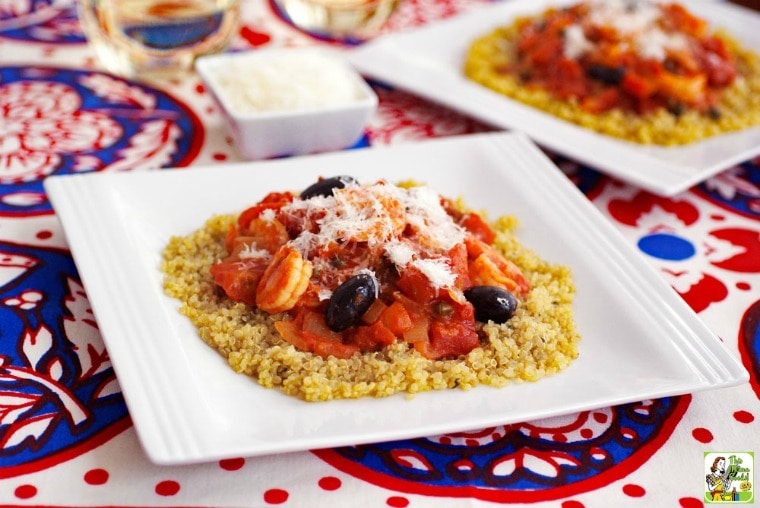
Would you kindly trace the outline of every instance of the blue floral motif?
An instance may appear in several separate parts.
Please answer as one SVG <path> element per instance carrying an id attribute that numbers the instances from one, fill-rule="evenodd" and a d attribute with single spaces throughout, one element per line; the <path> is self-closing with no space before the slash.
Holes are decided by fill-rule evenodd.
<path id="1" fill-rule="evenodd" d="M 2 326 L 2 340 L 0 344 L 0 428 L 0 477 L 7 477 L 43 468 L 75 454 L 78 449 L 83 451 L 112 436 L 129 425 L 127 409 L 116 381 L 115 375 L 93 319 L 73 261 L 68 252 L 21 246 L 0 242 L 0 322 Z"/>
<path id="2" fill-rule="evenodd" d="M 694 189 L 696 193 L 722 207 L 751 218 L 760 219 L 760 159 L 755 159 L 741 164 L 727 170 L 701 184 Z"/>
<path id="3" fill-rule="evenodd" d="M 625 476 L 639 466 L 666 441 L 688 405 L 690 398 L 686 396 L 646 401 L 593 412 L 585 412 L 566 417 L 484 430 L 469 436 L 464 433 L 318 451 L 314 452 L 337 468 L 378 485 L 397 490 L 423 491 L 431 495 L 472 497 L 494 501 L 527 502 L 559 498 L 595 489 Z"/>

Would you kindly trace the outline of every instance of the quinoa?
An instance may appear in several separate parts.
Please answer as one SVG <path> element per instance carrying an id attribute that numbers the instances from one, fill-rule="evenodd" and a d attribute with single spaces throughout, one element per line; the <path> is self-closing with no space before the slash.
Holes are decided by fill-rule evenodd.
<path id="1" fill-rule="evenodd" d="M 410 394 L 431 390 L 454 388 L 466 390 L 481 384 L 500 387 L 512 382 L 535 381 L 561 371 L 577 357 L 580 337 L 574 322 L 571 307 L 575 288 L 569 267 L 549 264 L 519 242 L 513 232 L 518 222 L 513 216 L 504 216 L 491 223 L 497 234 L 494 246 L 523 270 L 533 287 L 511 318 L 504 324 L 487 323 L 482 326 L 480 345 L 467 354 L 453 359 L 429 360 L 400 340 L 380 351 L 357 354 L 347 359 L 327 358 L 308 352 L 300 351 L 280 337 L 273 323 L 282 318 L 282 314 L 271 315 L 226 297 L 214 284 L 208 268 L 226 255 L 225 236 L 236 215 L 213 216 L 203 227 L 187 235 L 172 237 L 163 253 L 164 288 L 166 293 L 181 302 L 180 310 L 197 328 L 201 339 L 225 358 L 234 371 L 255 378 L 263 387 L 280 389 L 284 393 L 308 401 L 323 401 L 342 398 L 383 397 L 402 392 Z"/>
<path id="2" fill-rule="evenodd" d="M 674 113 L 663 107 L 643 115 L 632 112 L 626 112 L 617 108 L 601 113 L 585 112 L 575 100 L 562 101 L 554 98 L 550 92 L 536 87 L 530 88 L 521 85 L 518 77 L 503 71 L 514 57 L 513 41 L 517 38 L 519 19 L 510 25 L 499 27 L 474 41 L 468 49 L 464 66 L 464 74 L 470 79 L 501 94 L 551 114 L 562 119 L 603 134 L 642 144 L 650 144 L 666 146 L 683 145 L 719 134 L 743 129 L 760 124 L 760 56 L 743 47 L 725 31 L 720 31 L 715 34 L 725 41 L 736 59 L 738 75 L 734 83 L 722 91 L 715 110 L 720 115 L 707 115 L 688 109 Z"/>

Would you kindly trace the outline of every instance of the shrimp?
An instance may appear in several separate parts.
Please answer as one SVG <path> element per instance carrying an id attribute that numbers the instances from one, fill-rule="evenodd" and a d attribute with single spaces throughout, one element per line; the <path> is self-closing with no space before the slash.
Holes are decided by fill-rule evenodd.
<path id="1" fill-rule="evenodd" d="M 312 263 L 302 257 L 300 253 L 288 245 L 284 245 L 276 253 L 273 259 L 264 272 L 258 286 L 256 293 L 256 304 L 258 308 L 271 314 L 282 312 L 292 309 L 308 288 L 313 269 Z"/>

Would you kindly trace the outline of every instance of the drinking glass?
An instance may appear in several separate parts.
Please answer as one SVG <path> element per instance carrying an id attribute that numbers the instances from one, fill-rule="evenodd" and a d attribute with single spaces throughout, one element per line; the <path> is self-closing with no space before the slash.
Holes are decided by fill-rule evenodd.
<path id="1" fill-rule="evenodd" d="M 100 62 L 109 71 L 123 76 L 132 77 L 147 74 L 170 74 L 191 70 L 195 59 L 202 55 L 223 51 L 227 47 L 239 24 L 239 0 L 80 0 L 78 7 L 82 27 Z"/>
<path id="2" fill-rule="evenodd" d="M 350 38 L 362 40 L 370 38 L 378 33 L 398 5 L 399 0 L 275 0 L 276 5 L 290 20 L 296 26 L 310 33 L 331 37 Z"/>

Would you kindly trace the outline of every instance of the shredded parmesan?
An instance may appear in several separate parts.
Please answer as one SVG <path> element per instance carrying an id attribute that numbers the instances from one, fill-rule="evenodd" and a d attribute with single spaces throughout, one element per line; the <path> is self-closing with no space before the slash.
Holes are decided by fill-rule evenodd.
<path id="1" fill-rule="evenodd" d="M 441 204 L 441 197 L 427 187 L 413 187 L 407 190 L 381 181 L 371 185 L 348 183 L 342 189 L 335 189 L 332 196 L 316 196 L 305 200 L 297 199 L 282 208 L 279 213 L 300 218 L 318 227 L 314 228 L 307 227 L 288 244 L 306 258 L 313 258 L 312 254 L 332 244 L 353 241 L 366 242 L 370 245 L 381 245 L 384 255 L 400 270 L 410 264 L 420 270 L 430 281 L 432 287 L 437 289 L 454 286 L 456 278 L 443 256 L 453 247 L 464 240 L 465 233 L 462 227 L 456 224 Z M 400 237 L 409 226 L 414 233 L 414 242 Z"/>
<path id="2" fill-rule="evenodd" d="M 438 258 L 436 259 L 420 259 L 412 262 L 412 266 L 420 270 L 428 279 L 434 289 L 439 289 L 453 287 L 457 276 L 452 272 L 450 267 L 444 259 Z"/>
<path id="3" fill-rule="evenodd" d="M 272 254 L 265 249 L 260 249 L 252 247 L 250 243 L 244 246 L 244 250 L 239 253 L 239 257 L 244 260 L 251 259 L 269 260 L 273 257 Z"/>
<path id="4" fill-rule="evenodd" d="M 276 213 L 274 209 L 265 209 L 259 214 L 259 218 L 267 222 L 272 222 L 276 217 Z"/>
<path id="5" fill-rule="evenodd" d="M 296 52 L 282 51 L 272 55 L 255 54 L 248 58 L 236 58 L 214 70 L 213 79 L 217 82 L 219 90 L 233 111 L 243 114 L 260 112 L 285 111 L 311 109 L 329 106 L 338 106 L 354 102 L 362 98 L 362 92 L 353 73 L 342 62 L 319 52 Z"/>
<path id="6" fill-rule="evenodd" d="M 621 38 L 630 39 L 631 46 L 641 57 L 661 61 L 665 59 L 668 50 L 676 50 L 685 49 L 688 45 L 687 39 L 683 34 L 666 32 L 658 25 L 662 15 L 662 9 L 656 2 L 648 0 L 590 0 L 588 4 L 590 9 L 587 22 L 592 26 L 613 28 Z M 585 37 L 584 28 L 576 23 L 565 28 L 563 53 L 567 58 L 576 59 L 593 50 L 595 46 Z"/>
<path id="7" fill-rule="evenodd" d="M 387 257 L 396 267 L 403 268 L 409 264 L 413 260 L 415 253 L 409 244 L 405 242 L 393 241 L 387 244 L 384 249 Z"/>

